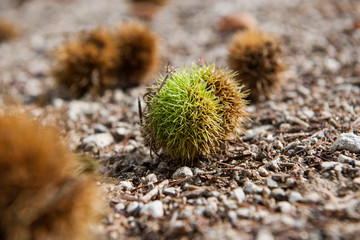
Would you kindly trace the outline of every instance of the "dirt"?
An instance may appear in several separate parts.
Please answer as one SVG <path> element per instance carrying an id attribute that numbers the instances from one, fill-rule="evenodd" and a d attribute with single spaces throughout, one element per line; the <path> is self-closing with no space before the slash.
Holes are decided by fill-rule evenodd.
<path id="1" fill-rule="evenodd" d="M 77 32 L 99 26 L 115 27 L 124 22 L 137 18 L 131 3 L 120 0 L 69 0 L 63 1 L 39 0 L 17 1 L 3 0 L 0 4 L 0 17 L 15 23 L 23 32 L 18 39 L 0 44 L 1 102 L 10 95 L 25 105 L 34 116 L 43 116 L 44 121 L 60 124 L 73 150 L 93 156 L 99 164 L 99 184 L 104 191 L 104 198 L 109 208 L 104 209 L 104 218 L 93 228 L 99 239 L 360 239 L 360 156 L 344 148 L 333 151 L 331 147 L 342 133 L 360 134 L 360 27 L 360 2 L 355 0 L 277 0 L 234 0 L 214 1 L 171 0 L 159 9 L 152 19 L 143 20 L 159 38 L 162 67 L 169 63 L 178 68 L 203 59 L 226 67 L 227 47 L 233 32 L 222 32 L 218 29 L 221 18 L 245 11 L 257 19 L 260 29 L 271 33 L 282 39 L 283 60 L 289 68 L 283 75 L 288 81 L 281 86 L 281 93 L 273 95 L 272 99 L 256 103 L 250 103 L 248 107 L 252 120 L 244 125 L 249 134 L 229 143 L 229 155 L 197 162 L 190 168 L 193 175 L 185 175 L 179 179 L 173 179 L 174 172 L 181 166 L 150 153 L 143 145 L 140 131 L 137 99 L 146 92 L 146 85 L 124 91 L 119 89 L 108 91 L 102 96 L 86 96 L 81 99 L 72 99 L 55 90 L 55 83 L 49 72 L 53 63 L 52 50 Z M 83 139 L 104 129 L 114 138 L 108 146 L 88 146 Z M 50 93 L 45 104 L 38 105 L 44 93 Z"/>

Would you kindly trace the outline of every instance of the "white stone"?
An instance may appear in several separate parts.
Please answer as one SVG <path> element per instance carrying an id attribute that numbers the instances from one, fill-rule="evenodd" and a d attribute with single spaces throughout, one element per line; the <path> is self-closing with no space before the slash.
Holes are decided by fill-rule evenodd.
<path id="1" fill-rule="evenodd" d="M 263 192 L 263 188 L 249 181 L 247 181 L 246 183 L 245 181 L 244 188 L 244 192 L 249 193 L 259 193 Z"/>
<path id="2" fill-rule="evenodd" d="M 278 184 L 275 180 L 274 181 L 270 175 L 267 179 L 267 186 L 271 188 L 277 188 L 278 186 Z"/>
<path id="3" fill-rule="evenodd" d="M 151 202 L 144 205 L 141 210 L 140 213 L 146 215 L 152 216 L 154 218 L 159 218 L 164 216 L 163 204 L 162 203 L 160 200 L 156 200 L 156 201 Z"/>
<path id="4" fill-rule="evenodd" d="M 289 202 L 285 201 L 280 201 L 279 203 L 278 201 L 278 206 L 281 212 L 284 213 L 290 213 L 288 212 L 292 211 L 293 207 L 292 206 Z"/>
<path id="5" fill-rule="evenodd" d="M 246 197 L 244 192 L 242 188 L 237 188 L 233 190 L 233 197 L 237 199 L 236 200 L 239 202 L 237 203 L 241 203 L 245 200 L 245 196 Z"/>
<path id="6" fill-rule="evenodd" d="M 267 229 L 263 228 L 260 228 L 259 231 L 256 236 L 256 240 L 273 240 L 274 238 L 274 237 L 271 232 Z"/>
<path id="7" fill-rule="evenodd" d="M 134 188 L 132 183 L 128 181 L 122 181 L 118 184 L 118 188 L 120 188 L 121 190 L 130 191 L 134 189 L 132 188 Z"/>
<path id="8" fill-rule="evenodd" d="M 329 71 L 334 73 L 338 71 L 340 69 L 341 65 L 338 61 L 332 58 L 327 58 L 324 62 L 324 64 L 327 70 L 329 70 Z"/>
<path id="9" fill-rule="evenodd" d="M 110 133 L 97 133 L 99 134 L 95 134 L 85 137 L 82 141 L 82 142 L 85 147 L 96 147 L 103 148 L 110 145 L 115 141 Z"/>
<path id="10" fill-rule="evenodd" d="M 300 201 L 304 198 L 302 196 L 299 192 L 293 191 L 289 194 L 289 200 L 291 203 L 295 202 Z"/>
<path id="11" fill-rule="evenodd" d="M 139 203 L 135 201 L 134 201 L 132 202 L 131 202 L 127 205 L 126 210 L 127 213 L 133 213 L 137 208 L 138 210 L 139 204 Z"/>

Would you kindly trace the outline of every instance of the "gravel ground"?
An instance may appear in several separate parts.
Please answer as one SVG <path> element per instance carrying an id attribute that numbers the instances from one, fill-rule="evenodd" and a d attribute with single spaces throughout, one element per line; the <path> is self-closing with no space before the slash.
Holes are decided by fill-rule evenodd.
<path id="1" fill-rule="evenodd" d="M 104 210 L 103 220 L 96 227 L 100 239 L 314 239 L 360 239 L 360 128 L 360 27 L 360 2 L 355 0 L 252 0 L 197 1 L 185 0 L 170 0 L 147 25 L 160 37 L 162 64 L 170 63 L 177 68 L 202 59 L 226 66 L 227 46 L 232 34 L 218 31 L 218 23 L 224 17 L 244 11 L 258 19 L 260 29 L 273 33 L 281 39 L 284 56 L 288 69 L 284 75 L 288 82 L 281 87 L 281 92 L 270 100 L 248 105 L 252 121 L 245 124 L 248 135 L 230 143 L 230 156 L 198 162 L 192 167 L 183 167 L 149 154 L 149 149 L 143 146 L 139 124 L 137 98 L 145 93 L 146 85 L 125 91 L 115 90 L 98 97 L 86 96 L 81 99 L 68 99 L 55 89 L 54 81 L 49 72 L 52 64 L 51 51 L 74 33 L 102 25 L 113 27 L 134 18 L 131 3 L 120 0 L 69 0 L 65 1 L 29 0 L 18 6 L 12 0 L 2 0 L 0 4 L 0 16 L 17 24 L 22 30 L 22 35 L 16 40 L 0 44 L 0 91 L 2 103 L 9 95 L 21 102 L 36 116 L 41 116 L 48 122 L 59 124 L 73 149 L 93 156 L 99 161 L 101 179 L 98 184 L 104 189 L 109 208 Z"/>

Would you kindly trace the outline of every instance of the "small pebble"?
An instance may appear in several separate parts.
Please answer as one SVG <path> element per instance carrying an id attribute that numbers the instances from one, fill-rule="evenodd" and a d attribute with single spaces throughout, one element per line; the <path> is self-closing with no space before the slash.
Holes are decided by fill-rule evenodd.
<path id="1" fill-rule="evenodd" d="M 282 142 L 278 140 L 277 140 L 275 141 L 274 142 L 274 146 L 273 144 L 274 148 L 281 150 L 285 147 L 284 146 Z"/>
<path id="2" fill-rule="evenodd" d="M 109 236 L 111 240 L 115 240 L 119 238 L 119 233 L 115 231 L 111 231 L 109 234 Z"/>
<path id="3" fill-rule="evenodd" d="M 271 191 L 271 196 L 272 196 L 277 200 L 282 200 L 286 199 L 286 194 L 284 190 L 280 188 L 276 188 Z"/>
<path id="4" fill-rule="evenodd" d="M 215 216 L 218 210 L 218 202 L 217 198 L 213 197 L 209 197 L 207 200 L 206 207 L 205 205 L 205 210 L 204 212 L 205 216 Z"/>
<path id="5" fill-rule="evenodd" d="M 94 131 L 96 133 L 104 133 L 108 132 L 108 129 L 102 124 L 97 124 L 96 126 L 95 124 Z"/>
<path id="6" fill-rule="evenodd" d="M 270 177 L 267 178 L 267 186 L 270 188 L 277 188 L 278 187 L 278 183 L 272 179 L 271 175 Z"/>
<path id="7" fill-rule="evenodd" d="M 154 173 L 150 173 L 152 174 L 147 175 L 144 180 L 145 185 L 146 184 L 150 183 L 154 183 L 158 181 L 157 177 Z"/>
<path id="8" fill-rule="evenodd" d="M 296 186 L 297 184 L 296 180 L 292 178 L 287 178 L 285 183 L 286 185 L 286 187 L 291 188 Z"/>
<path id="9" fill-rule="evenodd" d="M 178 168 L 172 176 L 173 179 L 185 178 L 191 176 L 193 176 L 192 170 L 188 167 L 185 166 L 183 167 Z"/>
<path id="10" fill-rule="evenodd" d="M 241 203 L 244 202 L 245 198 L 245 194 L 242 188 L 237 188 L 233 190 L 233 197 L 239 202 L 237 203 Z"/>
<path id="11" fill-rule="evenodd" d="M 290 191 L 289 198 L 289 202 L 291 202 L 291 203 L 300 201 L 304 198 L 302 196 L 299 192 L 293 191 L 291 193 Z"/>
<path id="12" fill-rule="evenodd" d="M 265 167 L 271 170 L 277 171 L 280 170 L 280 167 L 278 163 L 279 163 L 280 159 L 278 158 L 275 159 L 270 161 L 265 164 Z"/>
<path id="13" fill-rule="evenodd" d="M 305 201 L 311 202 L 315 202 L 314 203 L 321 201 L 319 200 L 321 199 L 319 194 L 315 192 L 311 192 L 305 196 Z"/>
<path id="14" fill-rule="evenodd" d="M 340 154 L 337 160 L 338 162 L 345 163 L 353 163 L 354 161 L 355 160 L 342 154 Z"/>
<path id="15" fill-rule="evenodd" d="M 333 73 L 335 73 L 340 69 L 341 65 L 338 61 L 332 58 L 326 58 L 324 62 L 324 65 L 327 70 Z"/>
<path id="16" fill-rule="evenodd" d="M 235 201 L 231 200 L 226 200 L 224 201 L 223 201 L 226 208 L 229 209 L 233 210 L 238 208 L 238 207 Z"/>
<path id="17" fill-rule="evenodd" d="M 83 144 L 85 148 L 90 148 L 90 149 L 94 147 L 103 148 L 110 145 L 115 141 L 110 133 L 98 133 L 86 137 L 82 140 L 82 144 Z"/>
<path id="18" fill-rule="evenodd" d="M 125 205 L 123 203 L 119 203 L 115 205 L 116 212 L 117 211 L 119 212 L 125 209 Z"/>
<path id="19" fill-rule="evenodd" d="M 285 201 L 281 201 L 279 202 L 278 203 L 278 207 L 282 213 L 290 213 L 288 212 L 292 211 L 293 207 L 292 206 L 289 202 Z"/>
<path id="20" fill-rule="evenodd" d="M 260 228 L 259 231 L 256 236 L 256 240 L 274 240 L 274 236 L 272 234 L 269 230 L 264 228 Z"/>
<path id="21" fill-rule="evenodd" d="M 321 164 L 321 168 L 324 169 L 331 169 L 335 167 L 335 166 L 341 164 L 337 162 L 322 162 Z"/>
<path id="22" fill-rule="evenodd" d="M 126 210 L 126 212 L 130 214 L 131 213 L 135 212 L 138 209 L 142 207 L 143 203 L 139 203 L 135 201 L 134 201 L 132 202 L 131 202 L 127 205 Z"/>
<path id="23" fill-rule="evenodd" d="M 234 211 L 230 211 L 228 212 L 228 216 L 229 218 L 231 223 L 234 225 L 237 223 L 237 213 Z"/>
<path id="24" fill-rule="evenodd" d="M 26 82 L 25 89 L 25 94 L 26 94 L 33 97 L 39 96 L 43 91 L 42 86 L 42 82 L 40 80 L 36 79 L 30 79 Z"/>
<path id="25" fill-rule="evenodd" d="M 220 193 L 217 191 L 211 191 L 210 194 L 211 196 L 218 197 L 220 196 Z"/>
<path id="26" fill-rule="evenodd" d="M 153 217 L 154 218 L 159 218 L 164 216 L 163 204 L 162 203 L 160 200 L 157 200 L 146 204 L 141 208 L 140 213 L 144 215 L 149 215 Z"/>
<path id="27" fill-rule="evenodd" d="M 126 137 L 132 133 L 130 129 L 125 127 L 118 127 L 120 128 L 116 128 L 115 131 L 114 135 L 117 140 L 117 141 L 121 141 L 122 140 Z"/>
<path id="28" fill-rule="evenodd" d="M 130 144 L 129 144 L 125 146 L 124 151 L 124 152 L 129 153 L 133 152 L 137 149 L 136 148 L 134 145 Z"/>
<path id="29" fill-rule="evenodd" d="M 254 213 L 256 210 L 254 206 L 249 206 L 251 207 L 242 208 L 238 208 L 236 211 L 236 212 L 239 217 L 246 218 L 251 218 L 254 214 Z"/>
<path id="30" fill-rule="evenodd" d="M 330 151 L 343 150 L 348 150 L 351 152 L 356 153 L 360 153 L 360 137 L 352 133 L 342 133 L 344 134 L 340 134 L 337 139 L 333 144 L 330 149 Z"/>
<path id="31" fill-rule="evenodd" d="M 290 129 L 291 128 L 291 124 L 289 123 L 281 123 L 279 127 L 280 130 L 282 131 L 286 131 Z"/>
<path id="32" fill-rule="evenodd" d="M 133 186 L 131 182 L 127 181 L 122 181 L 118 184 L 118 188 L 122 190 L 129 191 L 133 190 L 134 187 Z"/>
<path id="33" fill-rule="evenodd" d="M 259 186 L 258 186 L 252 182 L 248 181 L 246 183 L 245 181 L 244 188 L 244 192 L 249 193 L 261 193 L 263 190 L 263 188 Z"/>
<path id="34" fill-rule="evenodd" d="M 263 166 L 259 168 L 259 172 L 260 176 L 265 177 L 266 177 L 270 174 L 269 173 Z"/>
<path id="35" fill-rule="evenodd" d="M 164 190 L 164 194 L 166 195 L 170 195 L 175 196 L 180 193 L 180 189 L 176 188 L 172 188 L 174 187 L 170 188 L 165 188 Z"/>

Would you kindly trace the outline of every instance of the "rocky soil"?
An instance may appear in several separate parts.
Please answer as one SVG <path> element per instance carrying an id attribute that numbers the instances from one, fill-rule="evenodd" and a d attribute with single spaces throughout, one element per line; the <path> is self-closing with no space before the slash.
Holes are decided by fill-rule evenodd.
<path id="1" fill-rule="evenodd" d="M 16 40 L 0 44 L 0 91 L 2 103 L 7 103 L 9 98 L 22 102 L 33 115 L 60 126 L 72 149 L 93 156 L 99 164 L 99 184 L 104 190 L 104 198 L 109 208 L 104 209 L 104 218 L 94 228 L 100 239 L 294 239 L 360 239 L 360 87 L 360 2 L 355 0 L 251 0 L 205 0 L 201 1 L 183 0 L 171 0 L 159 10 L 152 20 L 145 20 L 151 30 L 160 37 L 162 66 L 169 62 L 177 68 L 202 59 L 226 66 L 227 46 L 232 34 L 219 31 L 219 22 L 222 18 L 244 11 L 257 18 L 260 29 L 276 34 L 282 41 L 284 60 L 289 68 L 284 75 L 288 81 L 281 86 L 281 93 L 266 101 L 248 105 L 252 121 L 245 124 L 247 135 L 230 143 L 228 156 L 196 162 L 193 167 L 182 167 L 155 155 L 151 156 L 148 149 L 143 145 L 139 125 L 138 100 L 146 91 L 146 85 L 125 91 L 119 90 L 108 91 L 102 96 L 86 96 L 81 99 L 71 99 L 55 89 L 54 81 L 49 72 L 52 65 L 52 50 L 76 32 L 101 26 L 117 27 L 120 23 L 137 18 L 131 3 L 121 0 L 30 0 L 18 5 L 14 0 L 2 0 L 0 4 L 0 16 L 17 24 L 22 30 L 21 36 Z"/>

